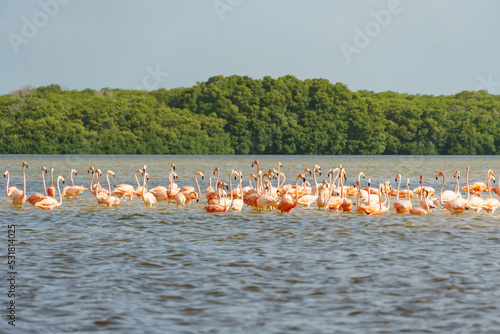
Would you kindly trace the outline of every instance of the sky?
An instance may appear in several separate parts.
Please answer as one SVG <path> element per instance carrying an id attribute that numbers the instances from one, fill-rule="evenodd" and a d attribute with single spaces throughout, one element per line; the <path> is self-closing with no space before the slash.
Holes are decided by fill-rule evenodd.
<path id="1" fill-rule="evenodd" d="M 68 90 L 111 88 L 151 90 L 161 88 L 189 87 L 217 75 L 240 75 L 260 79 L 265 76 L 278 77 L 292 75 L 299 79 L 324 78 L 333 83 L 342 82 L 352 90 L 389 91 L 414 94 L 450 95 L 466 90 L 484 90 L 500 95 L 500 19 L 500 0 L 367 0 L 363 1 L 333 0 L 107 0 L 64 0 L 14 1 L 0 0 L 0 96 L 28 86 L 35 87 L 57 84 Z"/>

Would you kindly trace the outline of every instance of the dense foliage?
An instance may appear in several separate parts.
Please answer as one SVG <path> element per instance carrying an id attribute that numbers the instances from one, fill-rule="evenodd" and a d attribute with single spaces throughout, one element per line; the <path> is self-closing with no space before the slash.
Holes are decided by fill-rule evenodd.
<path id="1" fill-rule="evenodd" d="M 409 95 L 391 92 L 377 93 L 366 91 L 352 92 L 342 83 L 332 84 L 326 79 L 299 80 L 292 76 L 259 79 L 237 76 L 226 77 L 218 76 L 189 88 L 161 89 L 152 92 L 133 90 L 110 89 L 74 91 L 66 91 L 55 85 L 33 89 L 25 88 L 8 95 L 0 96 L 0 153 L 179 154 L 497 154 L 500 143 L 500 96 L 484 92 L 464 92 L 450 96 Z"/>

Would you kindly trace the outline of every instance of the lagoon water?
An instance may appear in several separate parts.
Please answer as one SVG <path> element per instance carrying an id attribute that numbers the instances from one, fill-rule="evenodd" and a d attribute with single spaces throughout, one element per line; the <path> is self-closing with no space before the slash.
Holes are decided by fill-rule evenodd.
<path id="1" fill-rule="evenodd" d="M 202 203 L 194 203 L 187 209 L 163 202 L 147 209 L 141 200 L 135 199 L 111 208 L 99 206 L 88 190 L 76 200 L 64 200 L 62 206 L 50 211 L 43 211 L 27 203 L 24 209 L 14 209 L 5 194 L 4 182 L 0 199 L 1 232 L 0 237 L 2 318 L 0 322 L 0 333 L 12 329 L 5 318 L 7 303 L 7 224 L 16 224 L 16 330 L 20 333 L 377 333 L 500 332 L 500 211 L 494 214 L 466 212 L 457 216 L 440 209 L 427 216 L 396 215 L 393 211 L 376 217 L 297 208 L 288 214 L 273 212 L 253 212 L 247 207 L 241 212 L 206 214 Z M 448 176 L 445 189 L 454 188 L 453 172 L 460 169 L 464 185 L 466 165 L 471 167 L 470 182 L 485 181 L 488 168 L 500 175 L 500 157 L 413 156 L 409 157 L 266 156 L 74 156 L 5 155 L 0 157 L 1 168 L 10 170 L 12 186 L 22 187 L 21 162 L 28 161 L 27 175 L 28 194 L 42 191 L 40 166 L 53 167 L 69 181 L 69 170 L 76 168 L 75 184 L 89 186 L 90 176 L 86 172 L 90 165 L 103 170 L 111 169 L 117 174 L 112 183 L 134 183 L 133 172 L 147 164 L 150 177 L 149 186 L 166 185 L 171 162 L 176 163 L 179 185 L 194 185 L 194 174 L 200 169 L 208 179 L 217 165 L 226 183 L 231 169 L 242 170 L 247 184 L 253 160 L 259 159 L 262 169 L 269 170 L 280 160 L 290 183 L 305 167 L 321 166 L 324 172 L 342 163 L 347 170 L 348 184 L 353 184 L 360 170 L 376 182 L 392 180 L 398 172 L 411 179 L 412 188 L 418 186 L 418 178 L 422 173 L 426 185 L 439 189 L 435 176 L 442 169 Z M 201 184 L 203 190 L 208 184 L 206 178 Z"/>

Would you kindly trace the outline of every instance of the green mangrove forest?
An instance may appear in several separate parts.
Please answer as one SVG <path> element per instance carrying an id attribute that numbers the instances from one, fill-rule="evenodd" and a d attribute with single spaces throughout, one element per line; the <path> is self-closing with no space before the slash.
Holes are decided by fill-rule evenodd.
<path id="1" fill-rule="evenodd" d="M 57 84 L 36 88 L 25 88 L 0 97 L 0 153 L 5 154 L 312 154 L 335 155 L 401 154 L 488 155 L 500 153 L 500 96 L 481 91 L 473 92 L 466 91 L 453 95 L 443 96 L 402 94 L 393 92 L 352 91 L 342 83 L 333 84 L 324 79 L 300 80 L 292 76 L 273 78 L 253 79 L 246 76 L 215 76 L 192 87 L 147 91 L 104 88 L 99 90 L 64 90 Z"/>

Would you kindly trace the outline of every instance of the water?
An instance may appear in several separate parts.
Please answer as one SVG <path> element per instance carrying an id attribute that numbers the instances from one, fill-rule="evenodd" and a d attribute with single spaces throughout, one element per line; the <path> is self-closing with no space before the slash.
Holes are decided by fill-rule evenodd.
<path id="1" fill-rule="evenodd" d="M 21 333 L 294 333 L 387 333 L 500 332 L 500 294 L 500 211 L 493 215 L 469 212 L 452 216 L 445 210 L 438 210 L 427 216 L 396 215 L 392 212 L 375 217 L 296 208 L 289 214 L 250 211 L 209 214 L 203 210 L 204 203 L 194 203 L 187 209 L 163 202 L 147 209 L 141 200 L 127 201 L 113 208 L 99 206 L 88 191 L 76 200 L 64 200 L 62 206 L 50 211 L 43 211 L 27 203 L 24 209 L 14 209 L 5 194 L 4 182 L 0 203 L 1 226 L 1 299 L 5 315 L 7 304 L 7 224 L 16 223 L 16 330 Z M 78 169 L 75 184 L 88 186 L 91 176 L 84 172 L 92 165 L 103 170 L 111 169 L 117 174 L 112 183 L 134 183 L 132 172 L 146 164 L 151 178 L 148 186 L 166 185 L 171 162 L 176 163 L 179 185 L 194 185 L 194 175 L 197 170 L 212 178 L 214 166 L 219 166 L 225 182 L 232 168 L 243 171 L 246 184 L 253 160 L 259 159 L 262 169 L 268 170 L 280 160 L 290 183 L 303 168 L 319 164 L 324 172 L 341 163 L 347 168 L 348 184 L 352 184 L 361 170 L 374 181 L 393 180 L 398 171 L 411 178 L 412 188 L 418 186 L 418 177 L 422 173 L 426 185 L 439 189 L 435 176 L 442 169 L 448 176 L 445 189 L 454 188 L 453 172 L 458 169 L 462 172 L 462 186 L 465 179 L 465 165 L 471 166 L 471 182 L 484 181 L 489 167 L 499 174 L 500 157 L 332 157 L 325 156 L 285 157 L 131 156 L 26 156 L 1 156 L 1 168 L 10 170 L 12 185 L 22 187 L 21 162 L 28 161 L 27 181 L 28 194 L 41 190 L 40 166 L 53 167 L 69 181 L 70 168 Z M 11 329 L 4 315 L 0 323 L 0 333 Z M 201 184 L 203 190 L 208 184 L 206 178 Z"/>

